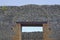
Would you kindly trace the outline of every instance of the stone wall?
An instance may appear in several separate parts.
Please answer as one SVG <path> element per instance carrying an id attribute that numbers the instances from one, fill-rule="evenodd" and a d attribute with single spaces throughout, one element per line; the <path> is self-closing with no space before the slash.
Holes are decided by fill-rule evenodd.
<path id="1" fill-rule="evenodd" d="M 41 32 L 23 32 L 22 35 L 22 40 L 43 40 L 43 33 Z"/>
<path id="2" fill-rule="evenodd" d="M 14 35 L 14 32 L 11 30 L 12 26 L 13 28 L 15 24 L 16 26 L 16 22 L 34 22 L 32 21 L 37 22 L 41 22 L 45 21 L 49 23 L 49 26 L 53 32 L 51 35 L 49 35 L 50 38 L 54 38 L 56 40 L 60 40 L 60 5 L 40 5 L 42 6 L 36 5 L 25 5 L 23 6 L 0 6 L 0 40 L 11 40 L 12 35 Z"/>

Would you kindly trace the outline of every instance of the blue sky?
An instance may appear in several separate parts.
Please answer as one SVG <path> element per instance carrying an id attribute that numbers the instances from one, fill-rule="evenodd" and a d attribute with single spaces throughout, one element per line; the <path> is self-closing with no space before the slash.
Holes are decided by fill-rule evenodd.
<path id="1" fill-rule="evenodd" d="M 38 27 L 31 26 L 33 27 L 29 26 L 30 27 L 25 26 L 25 28 L 23 25 L 22 30 L 22 32 L 35 32 L 40 31 L 38 32 L 43 32 L 43 27 L 39 27 L 37 26 Z"/>
<path id="2" fill-rule="evenodd" d="M 60 0 L 0 0 L 0 6 L 19 6 L 23 5 L 32 4 L 45 5 L 50 5 L 59 4 L 60 6 Z"/>

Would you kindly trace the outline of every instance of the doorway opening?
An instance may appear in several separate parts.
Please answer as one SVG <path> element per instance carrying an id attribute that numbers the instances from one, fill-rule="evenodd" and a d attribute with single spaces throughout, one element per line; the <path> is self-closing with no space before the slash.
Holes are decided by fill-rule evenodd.
<path id="1" fill-rule="evenodd" d="M 45 39 L 45 35 L 42 35 L 44 34 L 42 33 L 46 34 L 44 32 L 45 27 L 42 26 L 48 26 L 45 24 L 48 22 L 17 22 L 17 26 L 20 27 L 20 32 L 19 36 L 20 34 L 19 38 L 20 36 L 19 40 L 43 40 L 43 36 L 44 36 L 44 37 Z M 43 24 L 44 24 L 45 25 L 43 25 Z"/>
<path id="2" fill-rule="evenodd" d="M 22 26 L 22 40 L 42 40 L 43 38 L 43 27 L 41 26 Z"/>

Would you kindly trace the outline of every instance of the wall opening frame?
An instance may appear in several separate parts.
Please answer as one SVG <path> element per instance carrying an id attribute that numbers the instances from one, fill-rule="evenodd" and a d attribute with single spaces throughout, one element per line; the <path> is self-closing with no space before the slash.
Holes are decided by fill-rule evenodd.
<path id="1" fill-rule="evenodd" d="M 14 35 L 13 40 L 22 40 L 22 35 L 21 37 L 22 33 L 22 26 L 42 26 L 43 28 L 43 40 L 47 40 L 46 35 L 47 31 L 46 30 L 46 26 L 48 26 L 47 22 L 16 22 L 16 26 L 15 31 L 16 34 Z"/>

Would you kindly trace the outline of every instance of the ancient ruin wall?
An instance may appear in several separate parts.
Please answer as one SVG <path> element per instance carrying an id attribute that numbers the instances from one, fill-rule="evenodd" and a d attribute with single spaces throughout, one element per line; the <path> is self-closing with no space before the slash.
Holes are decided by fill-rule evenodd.
<path id="1" fill-rule="evenodd" d="M 32 21 L 37 22 L 41 22 L 45 21 L 49 23 L 49 28 L 51 28 L 52 32 L 52 34 L 48 36 L 51 38 L 54 38 L 54 40 L 60 40 L 60 5 L 42 5 L 44 6 L 40 5 L 41 6 L 37 5 L 26 5 L 24 6 L 0 6 L 0 40 L 11 40 L 12 35 L 14 35 L 14 32 L 11 30 L 12 26 L 13 28 L 17 21 L 18 22 L 34 22 Z"/>

